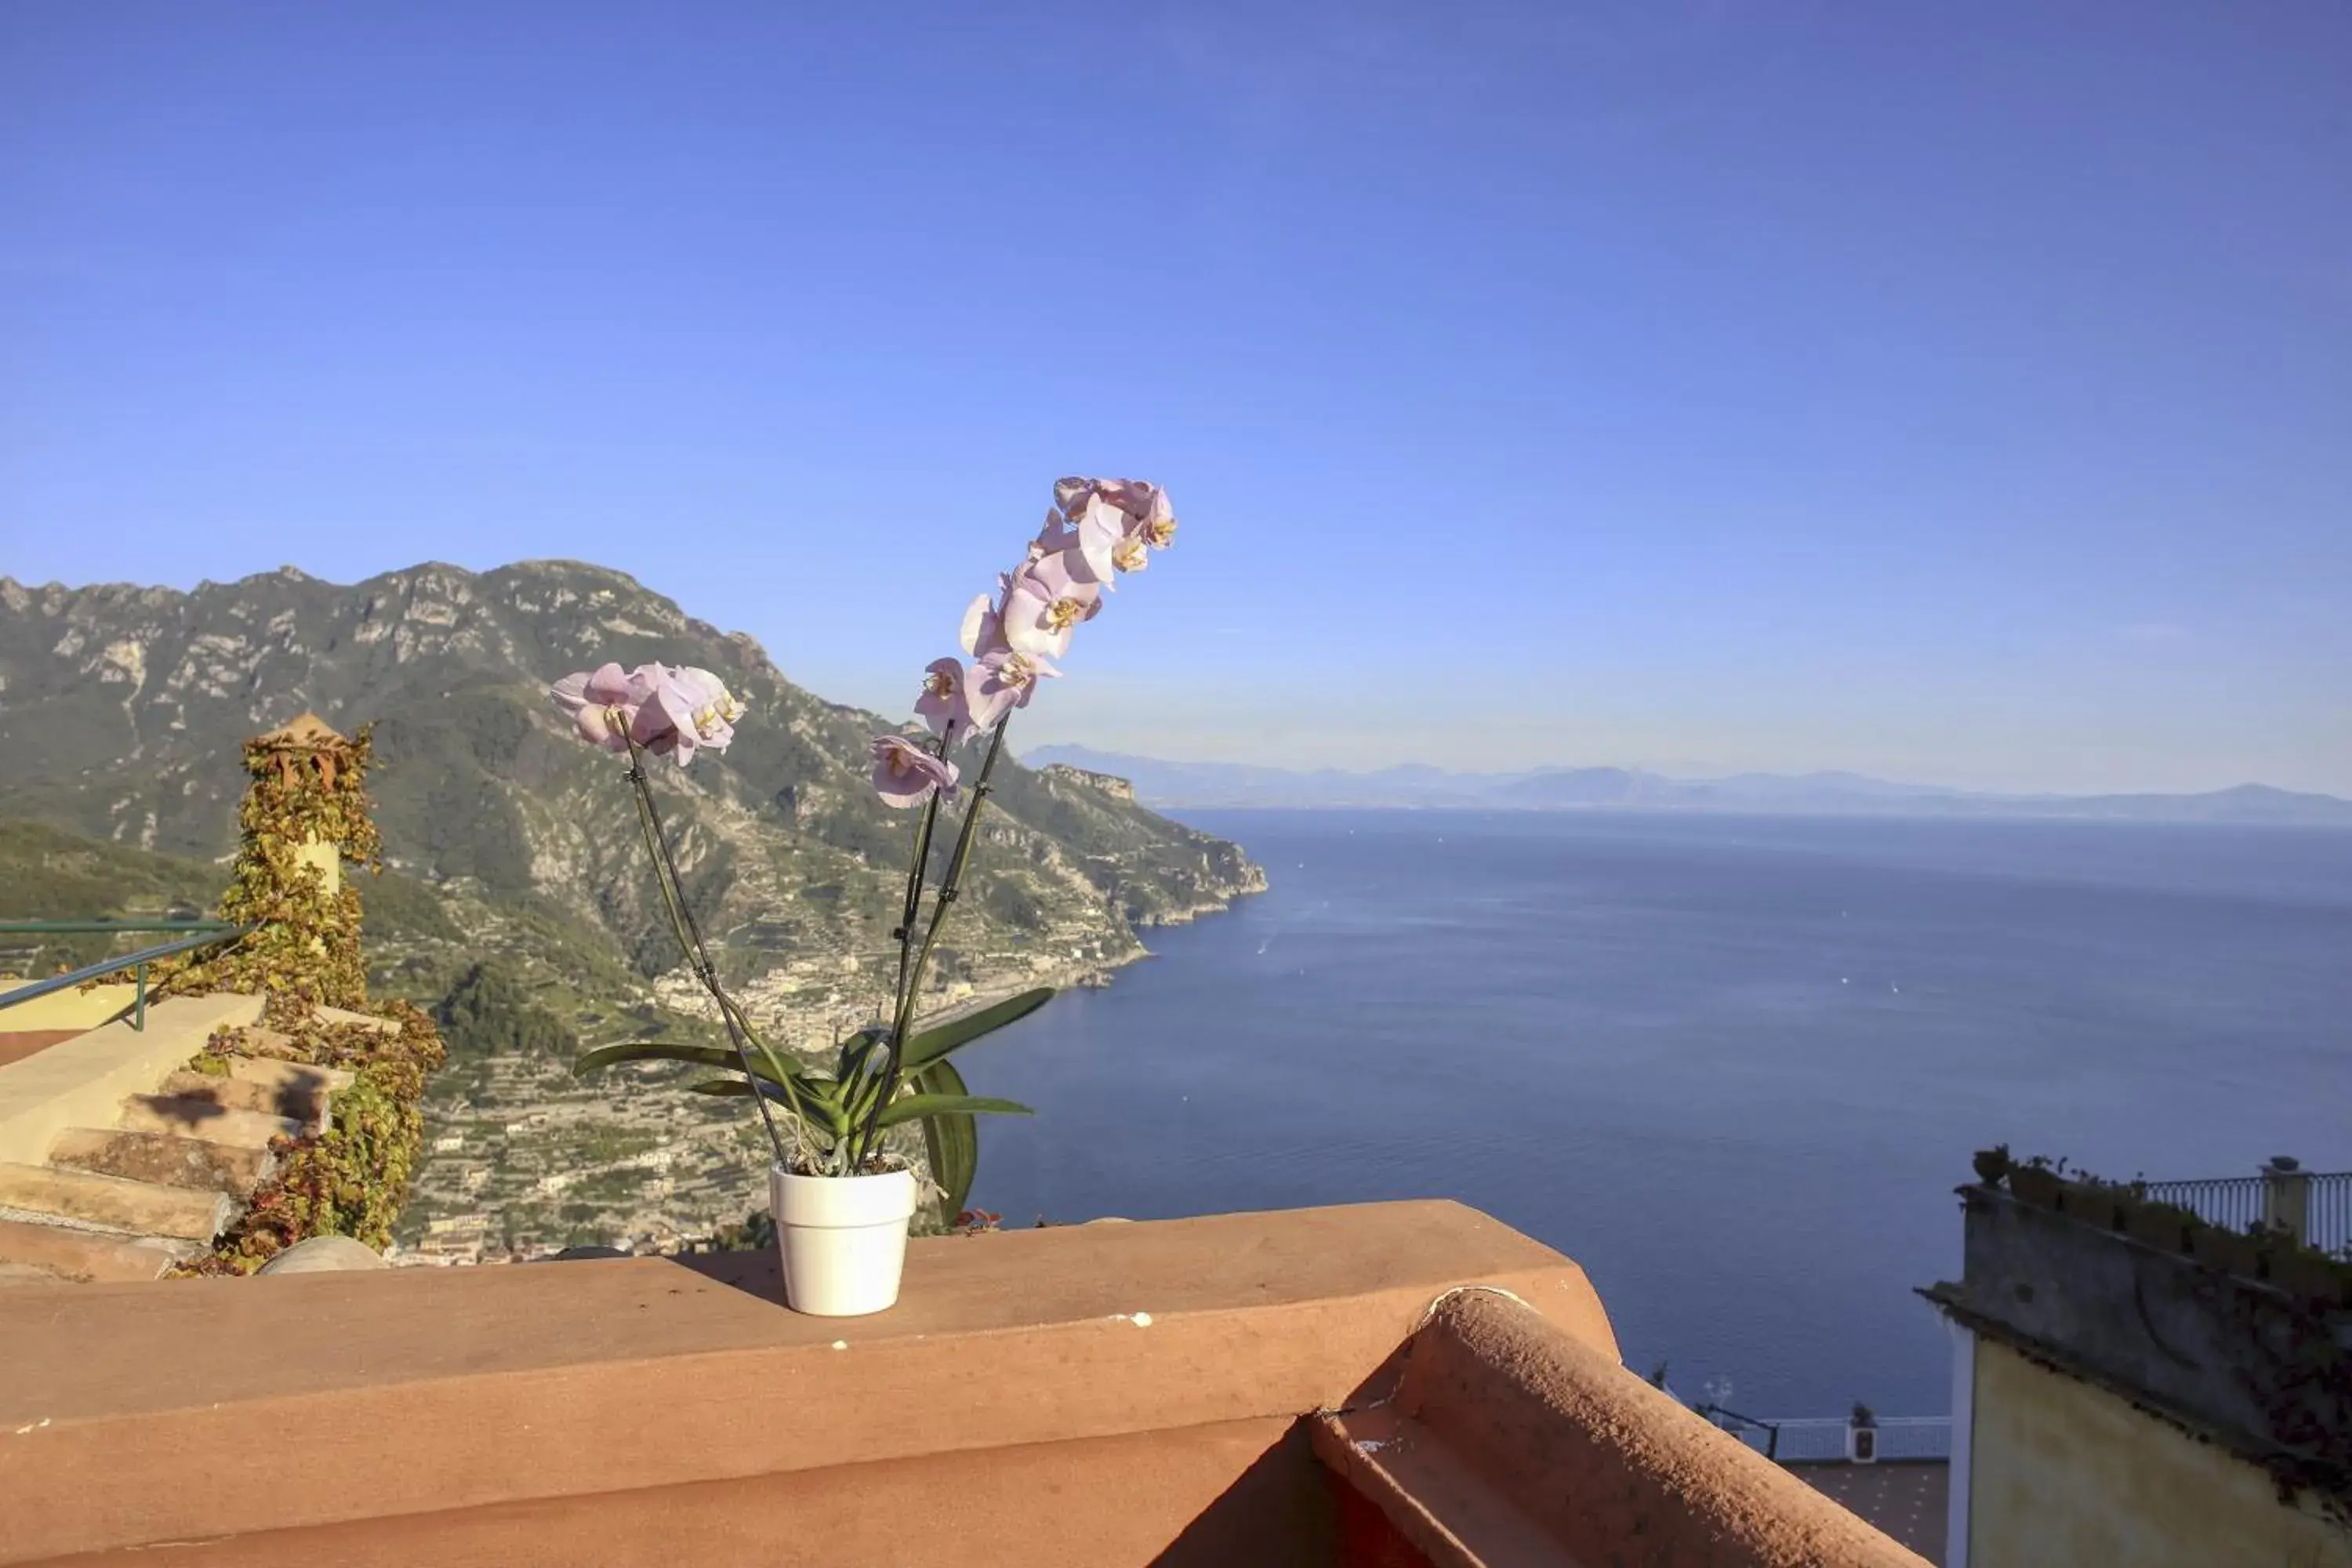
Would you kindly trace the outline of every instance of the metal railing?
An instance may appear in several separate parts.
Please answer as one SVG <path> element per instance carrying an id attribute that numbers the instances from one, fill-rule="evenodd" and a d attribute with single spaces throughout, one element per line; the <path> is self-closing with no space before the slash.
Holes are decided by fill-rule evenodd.
<path id="1" fill-rule="evenodd" d="M 2260 1222 L 2264 1210 L 2264 1178 L 2255 1176 L 2200 1179 L 2146 1183 L 2144 1192 L 2147 1200 L 2187 1209 L 2209 1224 L 2234 1231 L 2246 1231 Z"/>
<path id="2" fill-rule="evenodd" d="M 2352 1173 L 2305 1173 L 2294 1159 L 2279 1156 L 2256 1175 L 2135 1184 L 2147 1200 L 2184 1208 L 2211 1225 L 2241 1233 L 2264 1227 L 2285 1232 L 2306 1246 L 2326 1253 L 2344 1254 L 2352 1249 Z"/>
<path id="3" fill-rule="evenodd" d="M 1877 1417 L 1873 1424 L 1876 1436 L 1875 1458 L 1878 1461 L 1916 1460 L 1948 1460 L 1951 1455 L 1949 1417 Z M 1842 1462 L 1847 1458 L 1848 1421 L 1835 1418 L 1799 1418 L 1776 1421 L 1777 1451 L 1770 1454 L 1780 1463 Z"/>
<path id="4" fill-rule="evenodd" d="M 0 1009 L 130 970 L 134 975 L 135 993 L 131 1012 L 131 1028 L 143 1031 L 147 1000 L 147 969 L 152 963 L 243 936 L 256 928 L 213 920 L 111 921 L 106 920 L 0 921 L 0 936 L 128 935 L 173 934 L 175 940 L 117 955 L 0 994 Z"/>
<path id="5" fill-rule="evenodd" d="M 1848 1458 L 1847 1436 L 1851 1423 L 1840 1417 L 1757 1419 L 1713 1404 L 1701 1404 L 1694 1409 L 1779 1464 L 1843 1462 Z M 1950 1417 L 1920 1416 L 1916 1417 L 1874 1417 L 1872 1426 L 1876 1434 L 1875 1455 L 1878 1461 L 1917 1460 L 1949 1460 L 1951 1450 Z"/>

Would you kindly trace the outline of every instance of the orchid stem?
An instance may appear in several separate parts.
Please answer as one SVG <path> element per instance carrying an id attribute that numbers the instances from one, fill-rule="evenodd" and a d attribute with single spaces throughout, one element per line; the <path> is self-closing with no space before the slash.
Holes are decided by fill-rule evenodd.
<path id="1" fill-rule="evenodd" d="M 913 949 L 914 930 L 920 912 L 920 901 L 940 796 L 935 788 L 919 817 L 908 883 L 899 924 L 894 934 L 900 949 L 897 981 L 892 994 L 893 1008 L 905 991 Z M 949 720 L 932 754 L 944 758 L 953 737 L 953 720 Z"/>
<path id="2" fill-rule="evenodd" d="M 882 1073 L 882 1091 L 876 1098 L 852 1147 L 852 1174 L 870 1150 L 881 1113 L 894 1099 L 903 1062 L 903 1045 L 917 996 L 947 915 L 956 900 L 981 815 L 991 790 L 990 779 L 1000 754 L 1010 716 L 1009 712 L 995 724 L 952 855 L 933 903 L 931 917 L 911 965 L 903 967 L 893 1025 L 885 1043 L 887 1053 Z M 921 831 L 927 858 L 930 817 L 936 813 L 940 795 L 935 789 Z M 908 921 L 901 946 L 911 941 L 912 921 Z"/>
<path id="3" fill-rule="evenodd" d="M 628 773 L 636 803 L 641 829 L 654 860 L 656 878 L 674 933 L 696 977 L 719 1006 L 730 1043 L 750 1089 L 779 1167 L 789 1169 L 789 1158 L 764 1088 L 751 1063 L 745 1040 L 759 1047 L 787 1098 L 798 1141 L 805 1148 L 814 1148 L 798 1096 L 773 1053 L 752 1029 L 748 1017 L 720 984 L 701 932 L 687 900 L 645 766 L 643 751 L 633 736 L 627 738 L 631 765 Z"/>

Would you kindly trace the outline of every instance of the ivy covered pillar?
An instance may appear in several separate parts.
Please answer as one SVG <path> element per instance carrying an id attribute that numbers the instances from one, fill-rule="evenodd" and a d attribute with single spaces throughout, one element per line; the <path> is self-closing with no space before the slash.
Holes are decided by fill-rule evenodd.
<path id="1" fill-rule="evenodd" d="M 231 884 L 218 906 L 222 919 L 256 928 L 236 944 L 175 976 L 174 990 L 255 990 L 266 994 L 271 1024 L 289 1028 L 310 1022 L 320 1005 L 360 1009 L 368 1001 L 360 940 L 362 913 L 358 891 L 343 880 L 342 862 L 373 868 L 380 865 L 380 844 L 363 785 L 371 752 L 368 731 L 348 738 L 307 711 L 281 728 L 252 739 L 243 746 L 243 763 L 251 779 L 239 809 L 241 841 Z"/>
<path id="2" fill-rule="evenodd" d="M 283 727 L 246 742 L 242 758 L 250 781 L 238 811 L 241 841 L 230 885 L 219 902 L 221 918 L 251 929 L 236 942 L 173 974 L 165 985 L 186 994 L 231 989 L 266 995 L 268 1028 L 216 1037 L 191 1066 L 208 1072 L 226 1067 L 224 1058 L 254 1054 L 345 1069 L 352 1081 L 332 1093 L 326 1123 L 278 1144 L 280 1163 L 208 1255 L 179 1267 L 186 1274 L 249 1274 L 289 1246 L 318 1236 L 347 1235 L 373 1250 L 388 1246 L 425 1140 L 421 1104 L 427 1078 L 444 1061 L 444 1047 L 429 1017 L 403 1000 L 370 1005 L 361 945 L 362 901 L 344 868 L 381 868 L 380 845 L 364 785 L 371 753 L 368 731 L 348 738 L 307 712 Z"/>

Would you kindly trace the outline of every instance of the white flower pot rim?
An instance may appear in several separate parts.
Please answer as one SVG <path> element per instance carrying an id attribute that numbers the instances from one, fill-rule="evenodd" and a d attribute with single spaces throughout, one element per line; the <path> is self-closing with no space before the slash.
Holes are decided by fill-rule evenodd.
<path id="1" fill-rule="evenodd" d="M 777 1165 L 771 1170 L 771 1194 L 788 1304 L 797 1310 L 829 1316 L 863 1315 L 886 1310 L 897 1301 L 908 1226 L 918 1197 L 914 1173 L 905 1170 L 852 1176 L 801 1175 Z"/>
<path id="2" fill-rule="evenodd" d="M 899 1171 L 849 1176 L 802 1175 L 779 1167 L 774 1170 L 774 1194 L 780 1205 L 777 1223 L 826 1227 L 876 1224 L 912 1216 L 917 1187 L 912 1171 Z"/>

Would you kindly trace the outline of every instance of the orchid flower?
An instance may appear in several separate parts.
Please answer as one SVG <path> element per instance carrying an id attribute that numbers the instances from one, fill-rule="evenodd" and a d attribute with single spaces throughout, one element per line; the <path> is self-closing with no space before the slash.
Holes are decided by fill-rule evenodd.
<path id="1" fill-rule="evenodd" d="M 647 694 L 630 728 L 631 737 L 653 754 L 674 757 L 680 766 L 688 765 L 698 746 L 722 751 L 733 740 L 732 721 L 743 715 L 743 706 L 730 695 L 718 677 L 705 669 L 647 664 L 631 675 Z"/>
<path id="2" fill-rule="evenodd" d="M 970 702 L 975 731 L 989 729 L 1013 709 L 1027 707 L 1040 679 L 1058 678 L 1060 672 L 1044 658 L 1003 647 L 984 655 L 978 662 L 972 682 Z"/>
<path id="3" fill-rule="evenodd" d="M 1146 481 L 1118 479 L 1095 480 L 1094 492 L 1132 519 L 1139 520 L 1147 514 L 1158 491 L 1157 487 Z"/>
<path id="4" fill-rule="evenodd" d="M 973 730 L 965 668 L 961 660 L 944 657 L 929 664 L 915 710 L 935 735 L 962 738 Z"/>
<path id="5" fill-rule="evenodd" d="M 1071 518 L 1076 538 L 1070 553 L 1081 563 L 1087 580 L 1104 586 L 1111 585 L 1119 568 L 1117 563 L 1118 548 L 1127 535 L 1126 518 L 1117 508 L 1098 495 L 1090 497 L 1081 510 Z"/>
<path id="6" fill-rule="evenodd" d="M 961 626 L 960 641 L 965 654 L 976 659 L 1008 647 L 1003 633 L 1001 617 L 990 595 L 983 594 L 975 597 L 967 607 Z"/>
<path id="7" fill-rule="evenodd" d="M 628 748 L 627 737 L 649 692 L 636 682 L 614 661 L 590 672 L 577 672 L 561 679 L 549 689 L 553 700 L 572 721 L 583 739 L 604 749 L 625 752 Z"/>
<path id="8" fill-rule="evenodd" d="M 956 766 L 898 734 L 877 737 L 870 747 L 874 762 L 873 781 L 883 803 L 899 808 L 918 806 L 936 790 L 951 798 L 955 792 L 959 774 Z"/>
<path id="9" fill-rule="evenodd" d="M 1171 546 L 1178 524 L 1166 491 L 1154 486 L 1149 506 L 1133 527 L 1130 536 L 1138 538 L 1153 549 L 1165 549 Z"/>
<path id="10" fill-rule="evenodd" d="M 1136 533 L 1129 533 L 1121 538 L 1112 549 L 1110 559 L 1115 571 L 1123 574 L 1140 572 L 1149 567 L 1149 550 L 1143 537 Z"/>
<path id="11" fill-rule="evenodd" d="M 971 665 L 949 657 L 930 664 L 915 710 L 934 734 L 971 739 L 995 728 L 1013 710 L 1028 706 L 1040 680 L 1060 675 L 1053 661 L 1066 657 L 1076 626 L 1095 618 L 1119 575 L 1147 569 L 1150 552 L 1171 544 L 1177 522 L 1164 489 L 1145 481 L 1071 477 L 1055 481 L 1053 503 L 1015 570 L 1000 577 L 998 594 L 975 595 L 965 610 L 959 642 Z"/>
<path id="12" fill-rule="evenodd" d="M 1026 547 L 1026 560 L 1033 563 L 1049 555 L 1071 548 L 1076 542 L 1075 530 L 1057 508 L 1048 508 L 1039 532 Z"/>
<path id="13" fill-rule="evenodd" d="M 1145 538 L 1153 548 L 1165 548 L 1172 540 L 1176 520 L 1166 489 L 1146 481 L 1127 479 L 1065 480 L 1057 488 L 1057 495 L 1065 493 L 1063 487 L 1079 487 L 1068 492 L 1073 501 L 1064 509 L 1073 516 L 1087 499 L 1098 498 L 1118 510 L 1128 520 L 1125 531 Z"/>
<path id="14" fill-rule="evenodd" d="M 1101 585 L 1086 578 L 1087 565 L 1066 551 L 1048 553 L 1032 562 L 1010 578 L 999 616 L 1003 635 L 1013 650 L 1059 659 L 1066 655 L 1076 626 L 1092 618 L 1101 610 Z"/>
<path id="15" fill-rule="evenodd" d="M 657 755 L 673 756 L 683 767 L 699 746 L 722 751 L 733 739 L 732 724 L 746 710 L 716 675 L 706 669 L 647 663 L 625 673 L 617 663 L 608 663 L 595 671 L 569 675 L 552 685 L 550 695 L 572 721 L 583 738 L 606 750 L 627 752 L 631 742 Z"/>

